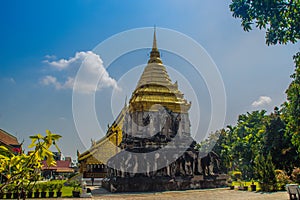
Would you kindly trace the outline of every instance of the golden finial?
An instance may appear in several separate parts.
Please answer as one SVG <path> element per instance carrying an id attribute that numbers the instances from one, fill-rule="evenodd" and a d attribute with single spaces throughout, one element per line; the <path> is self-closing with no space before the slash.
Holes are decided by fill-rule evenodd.
<path id="1" fill-rule="evenodd" d="M 157 50 L 157 46 L 156 35 L 156 27 L 154 24 L 154 32 L 153 41 L 152 50 Z"/>
<path id="2" fill-rule="evenodd" d="M 150 53 L 150 58 L 148 62 L 149 63 L 162 63 L 162 62 L 160 58 L 160 54 L 157 47 L 156 32 L 156 26 L 154 26 L 154 30 L 153 41 L 152 49 Z"/>

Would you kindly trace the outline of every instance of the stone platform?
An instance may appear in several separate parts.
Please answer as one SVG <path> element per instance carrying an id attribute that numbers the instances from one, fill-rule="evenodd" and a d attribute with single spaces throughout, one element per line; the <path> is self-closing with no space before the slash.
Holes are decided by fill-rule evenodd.
<path id="1" fill-rule="evenodd" d="M 216 175 L 204 178 L 202 175 L 191 177 L 178 177 L 174 178 L 168 177 L 129 177 L 121 178 L 119 177 L 107 178 L 103 180 L 102 186 L 106 189 L 111 192 L 139 192 L 162 191 L 179 190 L 200 189 L 213 188 L 226 187 L 226 180 L 227 176 L 222 174 L 220 175 Z"/>

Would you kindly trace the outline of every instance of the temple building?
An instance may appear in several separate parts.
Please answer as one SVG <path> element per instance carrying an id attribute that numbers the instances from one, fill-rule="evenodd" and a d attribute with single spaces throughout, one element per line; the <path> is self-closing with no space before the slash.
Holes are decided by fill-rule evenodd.
<path id="1" fill-rule="evenodd" d="M 11 134 L 1 129 L 0 130 L 0 145 L 3 146 L 7 147 L 10 150 L 15 154 L 23 153 L 22 152 L 22 144 L 19 143 L 17 138 Z"/>
<path id="2" fill-rule="evenodd" d="M 102 178 L 106 177 L 107 173 L 107 168 L 106 166 L 108 159 L 115 155 L 118 151 L 118 146 L 120 145 L 122 138 L 122 129 L 124 117 L 127 110 L 127 105 L 125 104 L 119 115 L 118 115 L 116 119 L 108 129 L 106 135 L 98 141 L 91 141 L 91 148 L 86 151 L 82 153 L 77 152 L 79 167 L 80 167 L 79 172 L 82 173 L 84 178 Z"/>
<path id="3" fill-rule="evenodd" d="M 129 105 L 125 105 L 115 121 L 109 128 L 106 136 L 92 145 L 91 149 L 79 155 L 79 160 L 81 168 L 81 172 L 87 177 L 91 177 L 90 173 L 98 172 L 100 177 L 106 177 L 103 182 L 103 187 L 112 192 L 147 191 L 176 190 L 212 187 L 220 186 L 226 180 L 216 181 L 216 175 L 211 182 L 207 182 L 205 174 L 207 168 L 210 176 L 209 170 L 205 164 L 199 156 L 199 152 L 196 148 L 196 143 L 191 136 L 190 129 L 189 110 L 192 104 L 185 99 L 183 93 L 179 90 L 177 82 L 172 82 L 160 57 L 160 53 L 157 47 L 156 34 L 154 30 L 153 44 L 148 62 L 129 101 Z"/>

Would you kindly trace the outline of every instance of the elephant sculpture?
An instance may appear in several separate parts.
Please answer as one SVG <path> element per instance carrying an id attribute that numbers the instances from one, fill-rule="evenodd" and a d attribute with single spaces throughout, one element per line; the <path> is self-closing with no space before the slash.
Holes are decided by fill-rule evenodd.
<path id="1" fill-rule="evenodd" d="M 208 176 L 212 175 L 211 171 L 210 170 L 210 166 L 212 163 L 215 164 L 214 167 L 215 168 L 218 170 L 219 170 L 219 166 L 220 160 L 219 156 L 213 151 L 212 151 L 208 153 L 207 154 L 207 155 L 201 158 L 201 164 L 202 172 L 204 176 Z"/>

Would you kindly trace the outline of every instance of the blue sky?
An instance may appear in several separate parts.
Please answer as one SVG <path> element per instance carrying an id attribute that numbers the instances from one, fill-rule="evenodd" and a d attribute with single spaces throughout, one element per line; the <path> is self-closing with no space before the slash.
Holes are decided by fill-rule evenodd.
<path id="1" fill-rule="evenodd" d="M 183 0 L 145 1 L 136 0 L 128 1 L 107 0 L 99 1 L 95 0 L 43 1 L 34 0 L 30 1 L 22 1 L 9 0 L 1 1 L 0 14 L 0 39 L 1 43 L 0 54 L 0 91 L 2 95 L 0 99 L 0 128 L 5 130 L 17 136 L 20 141 L 25 140 L 25 145 L 29 143 L 28 136 L 37 133 L 43 133 L 47 128 L 64 136 L 60 143 L 63 154 L 74 156 L 77 149 L 82 152 L 87 148 L 81 143 L 74 124 L 72 112 L 72 91 L 70 85 L 64 85 L 69 77 L 74 77 L 78 69 L 76 66 L 67 70 L 63 70 L 53 67 L 50 62 L 57 62 L 61 59 L 67 60 L 76 57 L 76 53 L 81 52 L 85 53 L 94 49 L 99 43 L 116 34 L 130 29 L 156 26 L 175 30 L 185 34 L 203 46 L 210 55 L 218 67 L 224 82 L 227 98 L 227 111 L 225 124 L 234 124 L 239 114 L 256 109 L 265 109 L 270 111 L 285 100 L 285 91 L 291 81 L 289 77 L 293 70 L 292 55 L 299 50 L 299 44 L 269 47 L 265 45 L 264 32 L 256 30 L 248 33 L 244 32 L 240 26 L 239 20 L 232 17 L 228 7 L 230 1 L 206 0 L 202 1 L 194 0 L 181 1 Z M 97 107 L 105 100 L 101 95 L 111 92 L 109 87 L 96 96 L 97 111 L 100 119 L 101 108 Z M 147 51 L 134 55 L 130 58 L 143 60 L 147 62 Z M 118 82 L 118 70 L 112 66 L 109 75 Z M 112 123 L 113 115 L 100 122 L 105 129 L 107 123 Z M 127 66 L 129 71 L 131 62 L 127 59 L 120 59 L 121 64 Z M 166 51 L 164 60 L 170 60 Z M 55 76 L 57 82 L 50 78 Z M 59 80 L 61 85 L 56 85 Z M 94 139 L 98 139 L 96 134 Z"/>

